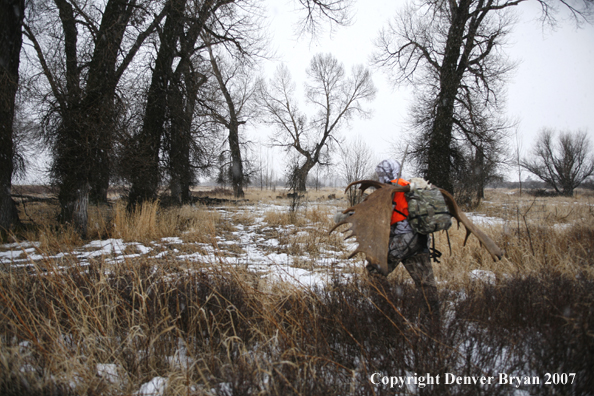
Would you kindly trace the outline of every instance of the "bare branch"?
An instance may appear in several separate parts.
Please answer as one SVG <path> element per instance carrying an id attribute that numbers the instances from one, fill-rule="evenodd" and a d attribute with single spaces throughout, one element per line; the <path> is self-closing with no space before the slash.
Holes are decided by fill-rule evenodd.
<path id="1" fill-rule="evenodd" d="M 305 15 L 301 20 L 300 26 L 300 34 L 308 33 L 314 36 L 324 29 L 324 27 L 328 22 L 332 25 L 345 26 L 351 23 L 351 16 L 352 0 L 298 0 Z"/>

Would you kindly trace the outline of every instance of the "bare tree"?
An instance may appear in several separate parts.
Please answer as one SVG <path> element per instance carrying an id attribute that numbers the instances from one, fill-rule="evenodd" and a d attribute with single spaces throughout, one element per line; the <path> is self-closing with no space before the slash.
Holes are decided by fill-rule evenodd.
<path id="1" fill-rule="evenodd" d="M 205 85 L 212 74 L 208 54 L 204 53 L 209 45 L 228 45 L 240 53 L 246 53 L 253 37 L 246 32 L 258 29 L 246 15 L 254 13 L 258 3 L 250 0 L 212 0 L 196 3 L 179 0 L 172 0 L 180 3 L 175 14 L 167 17 L 161 36 L 161 41 L 147 98 L 147 105 L 142 130 L 133 138 L 127 161 L 131 184 L 129 199 L 131 205 L 156 197 L 163 173 L 169 172 L 171 190 L 181 203 L 189 198 L 189 187 L 197 166 L 191 161 L 192 153 L 204 153 L 200 146 L 200 141 L 195 138 L 195 118 L 206 115 L 199 108 L 212 97 L 212 86 Z M 164 170 L 161 164 L 164 158 L 168 164 Z M 209 44 L 203 40 L 209 37 Z"/>
<path id="2" fill-rule="evenodd" d="M 209 0 L 191 5 L 185 0 L 169 0 L 166 20 L 160 35 L 160 43 L 151 80 L 146 99 L 146 106 L 142 128 L 139 133 L 129 139 L 124 162 L 128 179 L 131 184 L 129 195 L 129 205 L 133 206 L 144 201 L 156 199 L 161 179 L 161 166 L 162 151 L 168 122 L 172 123 L 175 129 L 170 141 L 174 151 L 173 160 L 184 161 L 183 165 L 173 165 L 174 177 L 178 177 L 181 194 L 181 185 L 187 186 L 187 180 L 190 176 L 186 161 L 190 156 L 185 151 L 183 142 L 188 143 L 187 132 L 184 136 L 177 134 L 190 127 L 198 87 L 205 82 L 193 66 L 192 61 L 194 55 L 200 46 L 197 42 L 207 23 L 220 9 L 233 3 L 233 0 Z"/>
<path id="3" fill-rule="evenodd" d="M 540 132 L 532 151 L 532 158 L 523 160 L 521 164 L 525 169 L 532 173 L 552 187 L 557 193 L 566 196 L 572 196 L 575 189 L 591 175 L 594 174 L 594 156 L 591 152 L 590 142 L 585 131 L 560 133 L 555 143 L 555 132 L 551 129 L 545 129 Z"/>
<path id="4" fill-rule="evenodd" d="M 452 180 L 461 151 L 458 143 L 463 141 L 477 149 L 481 148 L 483 131 L 498 129 L 507 123 L 499 118 L 503 84 L 506 75 L 513 66 L 506 59 L 502 51 L 502 46 L 511 28 L 513 17 L 509 10 L 526 0 L 468 0 L 443 2 L 427 0 L 421 0 L 408 5 L 380 35 L 375 63 L 393 72 L 395 82 L 414 84 L 417 92 L 417 106 L 424 114 L 420 119 L 413 115 L 414 122 L 423 135 L 417 142 L 422 142 L 423 159 L 425 176 L 430 181 L 448 190 L 453 190 L 454 184 Z M 539 0 L 546 18 L 552 18 L 552 1 Z M 580 18 L 580 11 L 562 0 L 576 18 Z M 587 7 L 591 3 L 586 0 L 582 3 Z"/>
<path id="5" fill-rule="evenodd" d="M 18 222 L 18 213 L 14 202 L 11 196 L 11 188 L 12 184 L 14 152 L 13 145 L 13 123 L 15 108 L 15 98 L 18 87 L 19 73 L 19 59 L 22 43 L 22 27 L 25 5 L 24 0 L 0 0 L 0 236 Z"/>
<path id="6" fill-rule="evenodd" d="M 356 116 L 366 116 L 369 112 L 363 108 L 363 102 L 373 100 L 376 91 L 369 71 L 362 66 L 354 67 L 350 76 L 346 75 L 342 64 L 330 54 L 319 54 L 314 56 L 307 71 L 309 80 L 306 86 L 306 100 L 316 112 L 310 119 L 300 110 L 295 98 L 295 87 L 287 68 L 283 66 L 279 67 L 274 78 L 267 87 L 263 86 L 260 95 L 261 105 L 266 113 L 267 121 L 277 129 L 273 139 L 273 144 L 298 154 L 299 160 L 292 165 L 296 191 L 305 191 L 308 173 L 317 164 L 324 165 L 328 163 L 327 159 L 336 142 L 340 128 L 352 118 Z"/>
<path id="7" fill-rule="evenodd" d="M 341 147 L 340 152 L 341 163 L 340 164 L 340 172 L 347 184 L 359 180 L 365 179 L 372 171 L 372 152 L 368 145 L 359 136 L 356 139 Z M 351 207 L 360 202 L 361 198 L 360 189 L 353 187 L 347 192 L 347 198 Z"/>
<path id="8" fill-rule="evenodd" d="M 241 146 L 240 127 L 256 116 L 256 109 L 253 104 L 256 88 L 256 78 L 254 72 L 255 63 L 254 59 L 262 52 L 262 48 L 258 44 L 264 39 L 255 37 L 251 45 L 238 47 L 219 46 L 220 50 L 213 48 L 213 37 L 202 35 L 206 45 L 211 67 L 210 71 L 217 89 L 210 90 L 216 95 L 200 102 L 208 114 L 216 123 L 221 124 L 228 132 L 228 143 L 231 162 L 230 172 L 234 196 L 239 199 L 245 195 L 243 189 L 246 184 L 246 172 Z"/>
<path id="9" fill-rule="evenodd" d="M 217 59 L 212 52 L 212 47 L 208 45 L 208 50 L 212 67 L 212 72 L 218 84 L 226 105 L 226 114 L 222 113 L 219 106 L 210 106 L 212 110 L 211 113 L 217 121 L 221 123 L 228 131 L 228 141 L 231 158 L 231 182 L 235 198 L 242 198 L 244 195 L 244 174 L 240 143 L 239 130 L 240 125 L 244 125 L 247 121 L 241 118 L 243 106 L 253 91 L 252 88 L 239 93 L 248 95 L 244 97 L 233 96 L 230 90 L 230 78 L 224 75 L 219 65 L 221 64 L 221 59 Z M 231 75 L 235 74 L 231 71 Z"/>

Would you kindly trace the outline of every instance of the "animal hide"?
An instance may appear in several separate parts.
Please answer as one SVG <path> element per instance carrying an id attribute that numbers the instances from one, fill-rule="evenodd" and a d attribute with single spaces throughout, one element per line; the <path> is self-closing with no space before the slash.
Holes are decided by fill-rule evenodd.
<path id="1" fill-rule="evenodd" d="M 391 217 L 393 209 L 393 197 L 396 192 L 406 192 L 410 191 L 410 186 L 390 185 L 371 180 L 361 180 L 349 184 L 345 191 L 358 184 L 362 192 L 371 187 L 377 189 L 362 202 L 345 210 L 343 214 L 351 214 L 346 219 L 338 223 L 331 229 L 330 233 L 340 226 L 349 223 L 350 227 L 347 231 L 351 232 L 345 239 L 355 237 L 359 245 L 349 258 L 359 253 L 365 253 L 366 259 L 369 263 L 377 266 L 384 275 L 388 275 L 388 255 Z M 486 234 L 472 223 L 460 209 L 451 194 L 440 188 L 451 215 L 458 221 L 458 228 L 461 222 L 466 227 L 465 245 L 471 233 L 475 235 L 495 260 L 501 259 L 503 252 Z"/>

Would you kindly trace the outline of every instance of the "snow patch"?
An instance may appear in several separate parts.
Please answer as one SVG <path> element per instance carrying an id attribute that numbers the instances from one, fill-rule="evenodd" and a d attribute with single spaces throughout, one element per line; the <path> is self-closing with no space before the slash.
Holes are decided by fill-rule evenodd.
<path id="1" fill-rule="evenodd" d="M 476 280 L 484 282 L 488 284 L 495 284 L 496 279 L 496 275 L 492 272 L 487 270 L 474 270 L 469 273 L 469 275 L 471 280 Z"/>
<path id="2" fill-rule="evenodd" d="M 157 376 L 152 379 L 152 380 L 146 383 L 142 384 L 139 391 L 134 393 L 134 395 L 141 396 L 159 396 L 163 395 L 167 386 L 167 382 L 168 382 L 167 378 Z"/>
<path id="3" fill-rule="evenodd" d="M 120 382 L 120 379 L 118 373 L 118 366 L 115 364 L 100 364 L 102 363 L 96 365 L 97 375 L 100 377 L 105 379 L 113 384 Z"/>

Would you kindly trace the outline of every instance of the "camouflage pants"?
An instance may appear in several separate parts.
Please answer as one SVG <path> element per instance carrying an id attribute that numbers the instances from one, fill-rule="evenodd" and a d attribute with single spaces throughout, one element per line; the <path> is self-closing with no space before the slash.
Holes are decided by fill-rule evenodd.
<path id="1" fill-rule="evenodd" d="M 426 307 L 431 315 L 435 318 L 439 318 L 439 301 L 436 284 L 429 253 L 429 236 L 413 232 L 401 234 L 394 233 L 395 228 L 391 227 L 390 244 L 388 258 L 389 271 L 392 272 L 401 261 L 420 291 L 422 291 L 426 302 Z"/>

